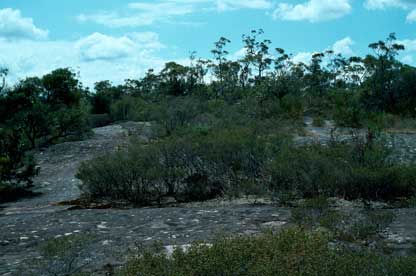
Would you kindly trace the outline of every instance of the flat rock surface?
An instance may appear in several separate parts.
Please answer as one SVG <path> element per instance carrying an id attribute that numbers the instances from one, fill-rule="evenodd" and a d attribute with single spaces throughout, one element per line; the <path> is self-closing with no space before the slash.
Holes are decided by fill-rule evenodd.
<path id="1" fill-rule="evenodd" d="M 47 240 L 59 237 L 82 234 L 90 234 L 92 242 L 87 246 L 96 269 L 108 263 L 122 263 L 129 249 L 135 248 L 138 243 L 148 244 L 159 241 L 168 246 L 189 244 L 194 241 L 209 241 L 221 234 L 256 234 L 266 229 L 280 229 L 285 226 L 290 217 L 290 209 L 275 207 L 269 204 L 253 205 L 243 201 L 226 204 L 191 204 L 180 207 L 162 208 L 87 210 L 69 210 L 69 206 L 56 206 L 57 202 L 77 199 L 80 194 L 78 187 L 79 181 L 74 176 L 80 163 L 97 155 L 112 151 L 128 141 L 128 136 L 135 132 L 134 123 L 115 125 L 95 129 L 93 138 L 84 141 L 70 142 L 56 145 L 36 154 L 41 170 L 40 174 L 34 181 L 41 195 L 5 205 L 0 211 L 0 275 L 11 275 L 31 259 L 36 258 L 39 254 L 38 247 Z M 416 240 L 416 209 L 411 209 L 395 210 L 397 218 L 384 233 L 392 245 L 400 249 L 408 247 L 410 243 Z M 400 149 L 407 154 L 414 156 L 410 149 L 416 149 L 416 140 L 414 136 L 403 138 L 406 149 Z M 328 128 L 313 128 L 314 135 L 320 139 L 328 138 Z M 142 123 L 140 133 L 145 138 L 150 132 L 148 124 Z"/>
<path id="2" fill-rule="evenodd" d="M 197 241 L 211 240 L 220 234 L 255 234 L 267 229 L 281 228 L 289 218 L 290 212 L 285 209 L 278 209 L 270 205 L 253 205 L 242 202 L 235 204 L 213 204 L 166 208 L 116 209 L 96 210 L 69 210 L 69 206 L 56 206 L 58 202 L 76 199 L 81 195 L 78 187 L 79 181 L 75 177 L 76 170 L 81 162 L 92 158 L 98 154 L 102 154 L 117 149 L 119 145 L 126 142 L 132 126 L 128 124 L 128 133 L 125 127 L 117 125 L 96 129 L 93 137 L 89 140 L 59 144 L 35 154 L 41 168 L 41 173 L 35 180 L 36 189 L 42 195 L 5 205 L 0 211 L 0 275 L 8 275 L 23 267 L 26 262 L 39 256 L 39 246 L 49 239 L 72 235 L 89 234 L 93 240 L 88 249 L 97 268 L 109 263 L 118 263 L 124 260 L 128 250 L 135 247 L 136 243 L 143 243 L 147 244 L 159 241 L 166 245 L 182 245 Z"/>

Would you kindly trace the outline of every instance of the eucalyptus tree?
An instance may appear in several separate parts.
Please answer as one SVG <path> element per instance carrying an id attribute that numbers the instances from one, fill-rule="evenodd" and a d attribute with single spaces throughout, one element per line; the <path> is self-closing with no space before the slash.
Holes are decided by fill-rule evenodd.
<path id="1" fill-rule="evenodd" d="M 177 96 L 182 96 L 188 94 L 187 84 L 188 80 L 188 76 L 189 68 L 175 62 L 167 62 L 165 66 L 160 73 L 161 86 L 160 87 L 162 91 L 168 95 Z"/>
<path id="2" fill-rule="evenodd" d="M 48 74 L 42 77 L 42 82 L 45 89 L 46 95 L 46 99 L 47 103 L 55 108 L 59 108 L 63 106 L 70 107 L 74 107 L 79 105 L 82 94 L 82 86 L 78 79 L 76 75 L 71 69 L 67 68 L 61 68 L 55 70 Z"/>
<path id="3" fill-rule="evenodd" d="M 269 69 L 272 63 L 272 59 L 270 55 L 269 50 L 271 43 L 271 41 L 267 39 L 261 40 L 263 41 L 258 41 L 258 37 L 264 34 L 264 31 L 261 29 L 257 30 L 252 30 L 250 35 L 243 35 L 243 39 L 244 47 L 246 50 L 246 54 L 242 62 L 246 65 L 246 70 L 253 66 L 256 71 L 256 74 L 254 78 L 255 81 L 261 81 L 264 75 L 264 72 Z"/>
<path id="4" fill-rule="evenodd" d="M 230 66 L 230 62 L 227 57 L 230 53 L 226 50 L 226 46 L 232 41 L 222 36 L 218 41 L 214 43 L 214 49 L 210 51 L 214 57 L 215 63 L 211 63 L 210 66 L 216 79 L 213 84 L 214 85 L 215 97 L 224 96 L 226 88 L 230 85 L 227 82 L 227 74 L 229 74 Z"/>
<path id="5" fill-rule="evenodd" d="M 284 49 L 280 48 L 276 48 L 277 56 L 274 60 L 274 70 L 272 75 L 273 77 L 274 86 L 273 93 L 277 98 L 281 99 L 288 94 L 293 90 L 295 85 L 293 76 L 292 75 L 292 71 L 294 64 L 292 60 L 290 55 L 286 53 Z"/>
<path id="6" fill-rule="evenodd" d="M 0 94 L 6 86 L 6 78 L 8 74 L 8 69 L 6 68 L 1 68 L 0 66 L 0 77 L 1 81 L 0 88 Z"/>
<path id="7" fill-rule="evenodd" d="M 373 73 L 370 79 L 373 100 L 379 99 L 377 109 L 387 111 L 393 111 L 396 105 L 396 97 L 394 87 L 394 80 L 400 70 L 401 64 L 396 59 L 400 51 L 404 51 L 405 47 L 397 42 L 397 39 L 395 33 L 391 33 L 385 41 L 380 41 L 372 43 L 368 47 L 373 50 L 374 56 L 369 56 L 365 59 L 366 65 Z"/>
<path id="8" fill-rule="evenodd" d="M 307 68 L 308 68 L 308 74 L 305 76 L 308 84 L 308 89 L 313 96 L 323 96 L 328 84 L 329 75 L 327 69 L 324 64 L 324 59 L 328 53 L 323 52 L 313 53 L 310 63 Z"/>
<path id="9" fill-rule="evenodd" d="M 217 78 L 219 82 L 223 82 L 225 77 L 226 66 L 227 60 L 228 62 L 227 57 L 230 53 L 225 49 L 227 45 L 227 44 L 231 43 L 231 41 L 225 37 L 221 37 L 218 41 L 214 43 L 215 47 L 211 52 L 213 55 L 216 62 L 214 66 L 214 73 Z"/>

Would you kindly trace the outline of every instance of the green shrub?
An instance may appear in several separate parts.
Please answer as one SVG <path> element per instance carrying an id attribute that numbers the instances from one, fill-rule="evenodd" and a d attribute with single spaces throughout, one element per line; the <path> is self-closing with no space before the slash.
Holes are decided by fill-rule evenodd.
<path id="1" fill-rule="evenodd" d="M 303 119 L 304 111 L 304 106 L 301 97 L 297 97 L 292 95 L 285 95 L 281 100 L 280 105 L 284 114 L 285 114 L 291 119 L 296 120 Z"/>
<path id="2" fill-rule="evenodd" d="M 357 142 L 351 143 L 332 143 L 328 146 L 316 145 L 311 145 L 299 147 L 289 147 L 280 151 L 276 158 L 269 163 L 268 172 L 271 178 L 270 187 L 275 194 L 288 194 L 289 190 L 299 198 L 322 196 L 333 196 L 351 199 L 363 198 L 377 200 L 387 200 L 399 197 L 412 197 L 416 191 L 416 183 L 412 180 L 416 175 L 416 166 L 411 164 L 407 165 L 395 164 L 389 161 L 389 154 L 384 145 L 376 141 L 369 144 Z"/>
<path id="3" fill-rule="evenodd" d="M 73 235 L 51 239 L 43 243 L 39 247 L 39 252 L 42 257 L 26 262 L 22 267 L 22 271 L 18 275 L 30 275 L 61 276 L 65 276 L 69 275 L 74 276 L 86 276 L 91 274 L 83 272 L 91 262 L 91 255 L 89 246 L 93 240 L 92 235 L 81 235 Z"/>
<path id="4" fill-rule="evenodd" d="M 110 115 L 113 121 L 123 121 L 130 120 L 134 121 L 141 117 L 141 114 L 143 111 L 145 103 L 142 99 L 135 97 L 125 96 L 120 99 L 116 101 L 111 105 L 110 110 Z"/>
<path id="5" fill-rule="evenodd" d="M 325 121 L 321 116 L 317 116 L 313 118 L 312 126 L 313 125 L 315 127 L 321 127 L 325 126 Z"/>
<path id="6" fill-rule="evenodd" d="M 381 141 L 376 138 L 370 141 L 357 139 L 349 143 L 332 142 L 326 146 L 315 144 L 304 146 L 293 146 L 284 135 L 273 134 L 266 130 L 248 127 L 226 129 L 220 128 L 203 129 L 193 128 L 183 129 L 175 135 L 153 142 L 148 145 L 134 144 L 128 149 L 83 163 L 79 170 L 77 177 L 83 181 L 82 188 L 86 195 L 94 197 L 107 197 L 115 199 L 125 199 L 141 205 L 146 205 L 160 202 L 163 197 L 173 197 L 180 201 L 206 200 L 223 195 L 238 197 L 249 195 L 269 195 L 282 202 L 300 198 L 312 198 L 321 196 L 351 199 L 361 198 L 375 200 L 389 200 L 398 197 L 413 197 L 416 191 L 416 184 L 413 180 L 416 176 L 416 167 L 412 165 L 393 164 L 389 159 L 389 152 Z"/>
<path id="7" fill-rule="evenodd" d="M 92 128 L 94 128 L 106 126 L 112 123 L 113 122 L 109 114 L 90 114 L 88 119 L 89 125 Z"/>
<path id="8" fill-rule="evenodd" d="M 253 185 L 261 185 L 268 187 L 260 181 L 263 164 L 266 160 L 266 149 L 267 143 L 262 142 L 246 129 L 237 129 L 206 133 L 191 133 L 182 137 L 171 136 L 167 139 L 161 140 L 148 145 L 134 144 L 127 150 L 100 157 L 82 164 L 76 176 L 84 182 L 81 187 L 86 195 L 94 197 L 109 197 L 115 199 L 126 199 L 138 204 L 145 205 L 159 202 L 164 197 L 174 197 L 179 201 L 186 201 L 205 200 L 226 194 L 236 196 L 254 191 Z"/>
<path id="9" fill-rule="evenodd" d="M 346 127 L 359 128 L 363 127 L 365 119 L 365 110 L 360 106 L 359 99 L 354 95 L 350 93 L 344 93 L 335 95 L 334 106 L 334 119 L 336 124 L 341 127 Z"/>
<path id="10" fill-rule="evenodd" d="M 57 139 L 65 139 L 72 136 L 76 139 L 82 139 L 85 134 L 91 131 L 88 121 L 88 110 L 84 109 L 87 107 L 76 107 L 72 108 L 63 108 L 56 111 L 52 113 L 53 119 L 51 120 L 55 123 L 55 127 L 51 131 L 51 136 L 49 139 L 50 143 Z"/>
<path id="11" fill-rule="evenodd" d="M 289 229 L 277 234 L 269 233 L 255 237 L 223 238 L 218 240 L 211 246 L 200 244 L 195 244 L 185 252 L 180 249 L 176 250 L 171 257 L 163 253 L 154 253 L 150 249 L 133 258 L 119 271 L 117 275 L 141 275 L 146 276 L 155 275 L 180 275 L 184 276 L 189 275 L 213 276 L 222 275 L 239 275 L 243 276 L 254 275 L 274 276 L 279 275 L 359 275 L 412 275 L 416 273 L 415 257 L 389 257 L 369 252 L 365 249 L 353 251 L 341 246 L 334 248 L 329 246 L 330 237 L 321 232 L 308 232 L 297 229 Z"/>
<path id="12" fill-rule="evenodd" d="M 16 200 L 18 198 L 32 194 L 31 190 L 33 182 L 32 179 L 38 172 L 34 158 L 25 152 L 26 147 L 25 146 L 23 136 L 18 130 L 0 129 L 0 203 Z"/>

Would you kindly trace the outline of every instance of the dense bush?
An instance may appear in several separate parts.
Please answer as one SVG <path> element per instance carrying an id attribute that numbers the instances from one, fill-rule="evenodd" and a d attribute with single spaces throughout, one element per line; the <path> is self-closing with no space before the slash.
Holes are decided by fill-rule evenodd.
<path id="1" fill-rule="evenodd" d="M 209 130 L 193 129 L 178 136 L 172 136 L 147 145 L 134 144 L 128 150 L 110 154 L 82 164 L 77 176 L 83 181 L 82 188 L 86 194 L 95 197 L 108 197 L 118 199 L 127 199 L 136 203 L 145 205 L 158 202 L 164 197 L 174 197 L 179 201 L 207 200 L 220 195 L 239 196 L 250 194 L 271 196 L 282 201 L 298 198 L 311 198 L 321 196 L 332 196 L 350 199 L 362 198 L 376 200 L 390 200 L 399 197 L 413 197 L 416 192 L 416 184 L 413 180 L 416 176 L 416 167 L 412 165 L 395 164 L 391 159 L 389 152 L 381 139 L 368 140 L 358 137 L 348 142 L 337 142 L 333 141 L 326 146 L 315 144 L 300 146 L 293 145 L 283 136 L 269 133 L 269 131 L 248 127 L 247 128 L 213 129 Z"/>
<path id="2" fill-rule="evenodd" d="M 157 251 L 147 250 L 141 254 L 131 259 L 119 273 L 119 275 L 142 275 L 146 276 L 155 275 L 199 275 L 203 276 L 230 275 L 239 275 L 244 276 L 253 275 L 329 275 L 414 275 L 416 271 L 415 257 L 390 257 L 369 252 L 364 249 L 352 250 L 341 246 L 329 247 L 330 237 L 320 232 L 308 232 L 297 229 L 290 229 L 277 234 L 268 233 L 257 237 L 222 238 L 215 242 L 211 246 L 200 244 L 195 244 L 184 253 L 181 249 L 177 249 L 171 257 Z"/>
<path id="3" fill-rule="evenodd" d="M 109 114 L 90 114 L 88 118 L 88 123 L 91 128 L 94 128 L 106 126 L 112 123 L 113 121 L 110 116 Z"/>
<path id="4" fill-rule="evenodd" d="M 0 203 L 14 200 L 20 197 L 29 195 L 31 194 L 30 189 L 32 186 L 32 179 L 38 172 L 33 158 L 25 153 L 25 149 L 21 135 L 21 133 L 15 130 L 5 129 L 0 129 Z"/>
<path id="5" fill-rule="evenodd" d="M 242 185 L 250 182 L 260 184 L 261 170 L 266 159 L 266 143 L 263 143 L 248 130 L 242 129 L 236 129 L 210 133 L 200 133 L 190 134 L 184 137 L 173 137 L 147 145 L 134 144 L 128 150 L 110 154 L 82 164 L 77 175 L 83 182 L 82 188 L 87 195 L 95 197 L 108 197 L 118 199 L 126 199 L 139 204 L 148 204 L 159 202 L 163 197 L 168 196 L 174 197 L 180 201 L 206 200 L 224 194 L 237 195 L 244 192 Z"/>
<path id="6" fill-rule="evenodd" d="M 382 142 L 376 141 L 371 144 L 361 141 L 356 141 L 351 143 L 331 143 L 327 146 L 313 145 L 298 147 L 290 147 L 280 152 L 270 164 L 269 171 L 271 178 L 271 189 L 281 197 L 288 194 L 297 197 L 335 196 L 350 199 L 363 198 L 377 200 L 387 200 L 399 197 L 410 197 L 416 193 L 416 184 L 413 180 L 416 176 L 416 166 L 411 164 L 406 165 L 396 164 L 389 158 L 389 154 Z"/>
<path id="7" fill-rule="evenodd" d="M 3 91 L 0 95 L 0 123 L 4 128 L 15 129 L 19 129 L 23 135 L 22 139 L 25 140 L 26 149 L 31 149 L 52 143 L 68 137 L 80 137 L 89 130 L 88 121 L 89 105 L 84 97 L 85 91 L 77 79 L 75 73 L 68 69 L 58 69 L 40 78 L 27 78 L 18 82 L 15 86 Z"/>
<path id="8" fill-rule="evenodd" d="M 112 119 L 112 120 L 117 121 L 136 120 L 140 117 L 144 107 L 144 101 L 139 98 L 132 97 L 128 96 L 125 96 L 120 99 L 116 101 L 111 105 L 110 110 L 110 115 Z"/>
<path id="9" fill-rule="evenodd" d="M 339 200 L 334 198 L 330 199 L 322 196 L 309 199 L 304 199 L 298 202 L 291 211 L 292 217 L 292 222 L 304 229 L 312 230 L 317 229 L 324 229 L 330 233 L 336 241 L 353 242 L 367 241 L 376 238 L 379 233 L 392 223 L 395 217 L 393 211 L 386 209 L 376 209 L 366 205 L 360 206 L 359 202 L 354 202 L 355 206 L 345 208 Z"/>

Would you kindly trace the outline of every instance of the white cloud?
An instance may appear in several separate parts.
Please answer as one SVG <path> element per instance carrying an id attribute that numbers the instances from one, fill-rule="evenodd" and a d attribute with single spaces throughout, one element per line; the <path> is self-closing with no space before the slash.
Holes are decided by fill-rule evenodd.
<path id="1" fill-rule="evenodd" d="M 405 56 L 401 58 L 401 62 L 403 63 L 410 64 L 414 64 L 414 57 L 411 55 L 405 55 Z"/>
<path id="2" fill-rule="evenodd" d="M 77 20 L 82 23 L 85 22 L 92 22 L 114 28 L 123 27 L 135 27 L 152 25 L 158 22 L 172 22 L 172 19 L 177 17 L 181 18 L 188 15 L 198 12 L 205 12 L 214 11 L 221 12 L 239 9 L 269 9 L 274 6 L 270 0 L 159 0 L 152 3 L 137 2 L 133 2 L 127 5 L 128 10 L 123 14 L 114 11 L 110 12 L 102 12 L 88 15 L 84 14 L 77 15 Z"/>
<path id="3" fill-rule="evenodd" d="M 273 18 L 278 19 L 292 21 L 304 21 L 304 20 L 312 22 L 326 21 L 336 19 L 344 16 L 350 13 L 352 9 L 352 7 L 349 0 L 310 0 L 301 4 L 296 5 L 285 3 L 280 3 L 277 8 L 273 13 Z"/>
<path id="4" fill-rule="evenodd" d="M 0 9 L 0 38 L 9 39 L 45 39 L 48 35 L 48 31 L 39 28 L 34 25 L 32 18 L 23 17 L 20 11 L 21 10 L 17 10 L 9 8 Z"/>
<path id="5" fill-rule="evenodd" d="M 334 43 L 332 50 L 333 50 L 335 54 L 341 54 L 346 56 L 350 56 L 354 55 L 354 51 L 352 50 L 351 46 L 355 44 L 355 43 L 350 37 L 346 37 Z"/>
<path id="6" fill-rule="evenodd" d="M 416 22 L 416 9 L 413 10 L 408 14 L 406 20 L 407 18 L 407 22 Z"/>
<path id="7" fill-rule="evenodd" d="M 405 10 L 411 10 L 409 14 L 407 16 L 406 20 L 411 23 L 416 21 L 416 0 L 367 0 L 364 2 L 364 6 L 369 10 L 384 10 L 388 8 L 399 8 Z"/>
<path id="8" fill-rule="evenodd" d="M 271 2 L 267 0 L 217 0 L 216 2 L 216 6 L 218 11 L 224 11 L 238 9 L 244 8 L 253 9 L 269 9 L 273 6 Z"/>
<path id="9" fill-rule="evenodd" d="M 159 42 L 158 34 L 148 32 L 146 33 L 133 33 L 125 35 L 121 37 L 115 37 L 106 35 L 99 33 L 94 33 L 86 37 L 79 40 L 76 44 L 76 48 L 78 49 L 80 56 L 83 61 L 110 60 L 125 58 L 131 56 L 138 50 L 145 49 L 150 51 L 159 50 L 165 46 Z"/>
<path id="10" fill-rule="evenodd" d="M 155 3 L 151 4 L 147 3 L 138 2 L 136 3 L 130 3 L 128 6 L 130 11 L 129 15 L 121 15 L 116 12 L 104 12 L 88 15 L 82 14 L 77 17 L 79 22 L 92 22 L 114 28 L 123 27 L 135 27 L 151 25 L 160 21 L 167 21 L 176 16 L 184 16 L 194 12 L 194 6 L 187 4 L 183 4 L 172 2 Z"/>
<path id="11" fill-rule="evenodd" d="M 400 60 L 404 63 L 414 65 L 416 65 L 416 39 L 407 39 L 403 40 L 396 41 L 398 42 L 396 43 L 401 44 L 405 46 L 405 50 L 403 51 L 402 56 Z"/>
<path id="12" fill-rule="evenodd" d="M 407 39 L 403 40 L 396 41 L 398 42 L 396 43 L 401 44 L 405 46 L 405 51 L 414 52 L 416 52 L 416 39 L 412 40 L 410 39 Z"/>
<path id="13" fill-rule="evenodd" d="M 82 39 L 77 43 L 77 47 L 80 53 L 81 59 L 85 61 L 104 60 L 109 60 L 123 58 L 129 56 L 134 50 L 135 45 L 133 41 L 127 37 L 122 37 L 118 38 L 104 35 L 99 33 L 95 33 L 91 35 Z"/>
<path id="14" fill-rule="evenodd" d="M 244 48 L 242 48 L 235 52 L 231 54 L 230 54 L 228 58 L 231 60 L 237 60 L 241 59 L 245 56 L 247 51 L 246 48 L 242 47 Z"/>
<path id="15" fill-rule="evenodd" d="M 97 81 L 107 79 L 117 83 L 121 83 L 127 78 L 138 78 L 143 76 L 147 69 L 152 68 L 156 70 L 160 70 L 166 61 L 159 56 L 159 50 L 164 47 L 155 33 L 131 33 L 118 37 L 109 36 L 104 34 L 95 33 L 77 40 L 71 41 L 52 41 L 44 40 L 38 41 L 30 40 L 5 40 L 0 43 L 0 65 L 5 66 L 10 69 L 9 81 L 14 82 L 19 79 L 29 76 L 41 76 L 57 68 L 66 67 L 70 67 L 80 72 L 81 79 L 86 85 L 91 86 Z"/>
<path id="16" fill-rule="evenodd" d="M 335 54 L 341 54 L 345 56 L 349 56 L 354 55 L 354 51 L 352 50 L 351 46 L 355 44 L 355 43 L 349 36 L 337 41 L 330 47 L 328 48 L 333 50 Z M 309 64 L 312 58 L 313 54 L 318 52 L 300 52 L 298 53 L 292 57 L 292 61 L 296 63 L 300 63 L 301 62 L 307 64 Z M 320 52 L 324 52 L 327 50 L 323 50 Z M 325 61 L 323 62 L 327 62 L 327 60 Z"/>
<path id="17" fill-rule="evenodd" d="M 370 10 L 384 9 L 393 7 L 396 8 L 406 8 L 406 4 L 404 1 L 398 0 L 366 0 L 364 4 L 365 7 Z"/>
<path id="18" fill-rule="evenodd" d="M 292 57 L 292 61 L 295 63 L 302 63 L 307 64 L 311 61 L 313 53 L 309 52 L 300 52 Z"/>

